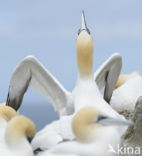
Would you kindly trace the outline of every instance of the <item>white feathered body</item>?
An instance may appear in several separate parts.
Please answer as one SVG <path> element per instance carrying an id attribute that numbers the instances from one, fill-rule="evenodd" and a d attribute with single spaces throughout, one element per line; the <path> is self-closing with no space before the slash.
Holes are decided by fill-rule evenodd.
<path id="1" fill-rule="evenodd" d="M 102 129 L 97 132 L 97 131 L 94 132 L 96 137 L 93 143 L 81 143 L 77 141 L 72 141 L 74 138 L 71 127 L 72 123 L 72 118 L 74 115 L 73 116 L 69 116 L 64 118 L 64 123 L 62 119 L 62 118 L 58 121 L 54 122 L 50 125 L 49 125 L 38 134 L 37 135 L 37 139 L 41 138 L 43 134 L 43 138 L 42 142 L 40 139 L 41 145 L 43 142 L 42 148 L 46 149 L 45 153 L 48 152 L 59 154 L 76 154 L 82 156 L 92 156 L 96 154 L 97 156 L 105 154 L 111 155 L 115 153 L 108 153 L 109 147 L 109 145 L 113 146 L 114 149 L 119 144 L 121 135 L 122 135 L 125 130 L 127 126 L 126 126 L 122 128 L 115 126 L 102 127 Z M 77 83 L 76 87 L 73 92 L 74 101 L 75 109 L 75 114 L 82 108 L 90 106 L 90 107 L 94 107 L 96 109 L 100 112 L 110 117 L 117 118 L 122 118 L 124 117 L 120 115 L 111 108 L 104 100 L 96 84 L 93 80 L 94 79 L 84 79 L 86 80 L 79 79 Z M 55 142 L 54 146 L 50 147 L 51 143 L 47 148 L 48 143 L 46 142 L 50 140 L 50 137 L 52 141 L 55 136 Z M 37 147 L 39 147 L 38 143 L 40 142 L 38 140 L 37 142 Z M 48 137 L 44 137 L 47 133 Z M 64 140 L 62 135 L 67 135 L 65 136 L 67 137 L 64 136 Z M 44 139 L 48 139 L 45 142 Z M 55 134 L 54 132 L 55 129 Z"/>
<path id="2" fill-rule="evenodd" d="M 23 139 L 21 139 L 21 143 L 17 145 L 16 143 L 16 145 L 11 147 L 8 145 L 7 144 L 5 141 L 0 143 L 0 155 L 5 156 L 33 156 L 33 153 L 31 145 L 25 140 Z"/>
<path id="3" fill-rule="evenodd" d="M 116 89 L 114 91 L 112 95 L 112 97 L 110 103 L 113 109 L 114 109 L 119 112 L 127 111 L 129 112 L 133 112 L 135 107 L 135 105 L 139 97 L 142 96 L 142 76 L 138 75 L 135 75 L 135 76 L 126 81 L 123 85 Z"/>
<path id="4" fill-rule="evenodd" d="M 1 118 L 0 119 L 0 143 L 4 142 L 5 138 L 6 137 L 4 137 L 7 124 L 7 121 L 5 119 Z"/>
<path id="5" fill-rule="evenodd" d="M 60 143 L 66 140 L 73 140 L 75 137 L 72 131 L 71 123 L 72 121 L 72 117 L 74 116 L 70 115 L 72 116 L 64 116 L 48 125 L 36 134 L 35 138 L 33 139 L 32 144 L 33 150 L 37 149 L 38 148 L 42 149 L 43 150 L 47 150 Z"/>
<path id="6" fill-rule="evenodd" d="M 0 121 L 0 128 L 1 128 L 3 129 L 0 129 L 0 155 L 3 156 L 33 156 L 33 151 L 31 146 L 28 141 L 27 141 L 25 137 L 22 137 L 20 141 L 20 142 L 17 143 L 16 141 L 15 144 L 13 142 L 12 145 L 8 144 L 6 140 L 5 139 L 5 132 L 7 124 L 8 123 L 4 123 L 4 121 L 2 125 Z M 3 128 L 2 127 L 3 125 Z"/>
<path id="7" fill-rule="evenodd" d="M 93 141 L 95 142 L 89 143 L 81 143 L 77 141 L 75 141 L 65 142 L 57 145 L 50 149 L 49 150 L 48 152 L 59 154 L 67 154 L 65 155 L 72 154 L 77 154 L 79 156 L 95 156 L 93 155 L 102 156 L 111 156 L 115 154 L 110 152 L 109 151 L 109 146 L 111 145 L 115 151 L 116 146 L 119 142 L 120 136 L 119 136 L 117 131 L 113 128 L 115 127 L 107 127 L 98 132 L 98 137 Z"/>
<path id="8" fill-rule="evenodd" d="M 104 114 L 109 116 L 112 117 L 122 117 L 117 112 L 113 110 L 110 106 L 102 97 L 101 93 L 98 88 L 93 78 L 88 78 L 90 79 L 79 79 L 77 82 L 76 88 L 75 88 L 73 93 L 74 97 L 75 112 L 76 112 L 82 108 L 90 106 L 91 107 L 95 107 L 95 109 L 96 109 Z"/>

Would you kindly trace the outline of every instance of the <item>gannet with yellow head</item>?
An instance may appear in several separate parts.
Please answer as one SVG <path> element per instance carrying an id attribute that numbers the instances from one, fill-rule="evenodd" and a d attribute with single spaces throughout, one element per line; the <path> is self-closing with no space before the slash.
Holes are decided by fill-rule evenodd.
<path id="1" fill-rule="evenodd" d="M 110 102 L 110 104 L 114 110 L 115 109 L 118 112 L 124 115 L 128 118 L 131 118 L 134 111 L 135 106 L 138 98 L 142 95 L 142 74 L 139 72 L 133 72 L 130 74 L 122 74 L 120 75 L 115 87 L 115 91 L 114 89 Z"/>
<path id="2" fill-rule="evenodd" d="M 135 77 L 138 76 L 142 76 L 142 74 L 140 72 L 134 71 L 136 72 L 133 72 L 129 74 L 120 74 L 120 75 L 115 86 L 115 90 L 116 89 L 120 87 L 130 79 Z"/>
<path id="3" fill-rule="evenodd" d="M 88 28 L 87 27 L 85 19 L 84 12 L 82 14 L 82 24 L 80 30 L 79 28 L 78 35 L 76 41 L 77 60 L 78 67 L 79 71 L 79 74 L 84 77 L 85 76 L 92 75 L 93 69 L 93 39 Z"/>
<path id="4" fill-rule="evenodd" d="M 109 106 L 108 107 L 108 103 L 103 100 L 97 84 L 94 80 L 93 65 L 93 47 L 94 43 L 93 42 L 93 38 L 90 31 L 87 27 L 86 21 L 85 19 L 84 10 L 82 13 L 82 21 L 81 28 L 79 29 L 76 41 L 76 48 L 77 60 L 78 70 L 79 70 L 77 83 L 73 92 L 74 99 L 74 103 L 75 111 L 77 111 L 81 108 L 88 106 L 94 106 L 98 109 L 102 110 L 107 113 L 108 112 L 110 111 L 112 115 L 116 116 L 116 112 Z M 114 71 L 110 68 L 110 72 L 107 66 L 109 64 L 105 63 L 106 67 L 107 68 L 102 67 L 104 74 L 103 76 L 106 82 L 106 86 L 105 93 L 107 93 L 103 96 L 106 97 L 106 101 L 110 99 L 111 95 L 110 93 L 108 95 L 108 92 L 111 92 L 113 83 L 117 81 L 116 76 L 120 71 L 121 67 L 120 66 L 119 70 Z M 112 85 L 108 85 L 110 82 L 111 79 Z M 101 72 L 99 71 L 100 74 L 98 75 L 101 75 Z M 115 66 L 112 65 L 114 69 Z M 118 63 L 121 64 L 121 61 Z M 116 54 L 117 56 L 119 55 L 117 54 Z M 110 63 L 109 66 L 110 67 Z"/>
<path id="5" fill-rule="evenodd" d="M 93 155 L 101 156 L 105 155 L 109 156 L 115 154 L 113 153 L 109 153 L 109 145 L 110 145 L 115 149 L 116 142 L 117 143 L 119 143 L 119 137 L 118 133 L 115 128 L 115 126 L 133 125 L 134 124 L 130 121 L 122 119 L 114 118 L 104 114 L 93 107 L 84 107 L 77 112 L 73 118 L 72 122 L 72 126 L 73 132 L 77 140 L 73 141 L 69 141 L 62 143 L 59 144 L 50 149 L 46 152 L 44 153 L 63 154 L 76 154 L 80 156 L 95 156 Z"/>
<path id="6" fill-rule="evenodd" d="M 15 110 L 8 106 L 0 106 L 0 130 L 1 128 L 0 135 L 0 155 L 13 156 L 32 156 L 33 154 L 32 148 L 29 142 L 30 141 L 31 143 L 31 138 L 33 138 L 35 134 L 35 127 L 32 121 L 29 119 L 21 115 L 18 115 L 18 114 Z"/>
<path id="7" fill-rule="evenodd" d="M 123 119 L 113 118 L 106 115 L 100 112 L 93 107 L 88 107 L 81 109 L 74 117 L 72 123 L 72 128 L 77 140 L 81 142 L 91 142 L 98 138 L 99 139 L 106 133 L 102 133 L 102 129 L 105 128 L 107 127 L 105 126 L 122 125 L 133 125 L 132 121 L 130 121 Z M 106 128 L 105 131 L 107 130 Z M 111 137 L 110 139 L 112 139 Z"/>
<path id="8" fill-rule="evenodd" d="M 58 113 L 60 117 L 67 115 L 70 115 L 74 113 L 74 90 L 71 92 L 67 91 L 45 67 L 33 56 L 26 56 L 28 57 L 24 58 L 16 68 L 11 77 L 8 95 L 6 103 L 6 105 L 13 107 L 16 110 L 18 110 L 22 102 L 24 95 L 28 88 L 29 87 L 37 91 L 48 99 Z M 93 40 L 90 32 L 86 24 L 84 12 L 82 14 L 82 24 L 80 29 L 78 33 L 77 42 L 77 61 L 79 69 L 79 74 L 82 76 L 88 75 L 92 74 L 93 66 Z M 94 76 L 94 80 L 95 80 L 99 89 L 101 89 L 105 86 L 104 99 L 108 102 L 109 102 L 115 85 L 121 70 L 122 59 L 120 55 L 118 54 L 114 54 L 95 72 Z"/>

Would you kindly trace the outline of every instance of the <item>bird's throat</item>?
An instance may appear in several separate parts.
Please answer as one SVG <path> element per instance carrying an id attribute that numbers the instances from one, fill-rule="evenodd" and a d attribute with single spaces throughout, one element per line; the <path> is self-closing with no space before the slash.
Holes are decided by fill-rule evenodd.
<path id="1" fill-rule="evenodd" d="M 92 75 L 93 71 L 93 46 L 92 41 L 85 41 L 85 39 L 83 40 L 82 41 L 77 43 L 77 61 L 80 75 L 83 76 L 87 76 Z"/>

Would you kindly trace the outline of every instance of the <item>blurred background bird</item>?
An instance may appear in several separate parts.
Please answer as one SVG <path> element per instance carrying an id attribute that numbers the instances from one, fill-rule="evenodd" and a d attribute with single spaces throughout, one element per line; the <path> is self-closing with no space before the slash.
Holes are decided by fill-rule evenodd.
<path id="1" fill-rule="evenodd" d="M 100 156 L 105 155 L 109 156 L 113 154 L 108 152 L 108 145 L 113 145 L 111 146 L 115 149 L 116 146 L 119 142 L 119 138 L 118 133 L 115 127 L 115 126 L 119 126 L 134 125 L 130 121 L 119 118 L 115 118 L 107 116 L 93 107 L 84 107 L 77 112 L 73 118 L 72 123 L 72 127 L 74 135 L 76 140 L 70 141 L 62 142 L 45 151 L 41 151 L 41 156 L 43 152 L 45 156 L 49 153 L 62 154 L 76 154 L 80 156 L 93 156 L 95 155 Z M 37 155 L 40 156 L 40 153 Z"/>
<path id="2" fill-rule="evenodd" d="M 0 107 L 0 125 L 1 129 L 0 136 L 0 155 L 13 156 L 20 156 L 18 155 L 25 156 L 32 156 L 33 154 L 33 152 L 32 147 L 30 143 L 36 132 L 34 123 L 29 119 L 27 117 L 20 115 L 14 110 L 11 107 L 2 105 Z"/>
<path id="3" fill-rule="evenodd" d="M 129 119 L 132 118 L 136 103 L 138 99 L 142 94 L 142 76 L 140 72 L 133 72 L 130 74 L 122 74 L 120 75 L 115 87 L 115 91 L 114 89 L 110 102 L 110 104 L 112 107 L 114 109 L 121 114 L 122 114 L 127 118 Z"/>

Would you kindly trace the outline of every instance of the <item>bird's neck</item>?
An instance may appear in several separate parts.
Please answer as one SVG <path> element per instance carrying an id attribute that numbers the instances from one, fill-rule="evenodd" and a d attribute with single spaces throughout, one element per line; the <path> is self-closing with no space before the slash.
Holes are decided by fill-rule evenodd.
<path id="1" fill-rule="evenodd" d="M 1 125 L 6 123 L 7 125 L 7 120 L 4 118 L 0 116 L 0 127 Z"/>
<path id="2" fill-rule="evenodd" d="M 22 156 L 20 155 L 25 156 L 26 156 L 28 151 L 28 154 L 29 152 L 31 156 L 33 155 L 32 148 L 31 146 L 25 137 L 26 136 L 21 136 L 23 137 L 8 139 L 10 140 L 6 140 L 6 144 L 9 150 L 15 153 L 15 151 L 17 155 Z"/>
<path id="3" fill-rule="evenodd" d="M 82 77 L 86 77 L 94 75 L 93 74 L 93 45 L 91 41 L 89 41 L 87 42 L 84 37 L 81 41 L 80 43 L 78 40 L 77 45 L 77 62 L 79 71 L 79 75 Z"/>
<path id="4" fill-rule="evenodd" d="M 9 128 L 6 129 L 5 138 L 6 142 L 8 146 L 12 147 L 19 146 L 17 145 L 21 144 L 21 141 L 22 143 L 25 139 L 24 134 L 23 135 L 20 131 L 16 131 L 10 128 L 8 129 Z"/>
<path id="5" fill-rule="evenodd" d="M 89 143 L 94 142 L 94 141 L 97 137 L 97 131 L 100 131 L 98 130 L 97 129 L 94 125 L 79 125 L 78 127 L 78 131 L 77 129 L 75 136 L 76 135 L 77 140 L 83 143 Z"/>
<path id="6" fill-rule="evenodd" d="M 3 118 L 0 117 L 0 131 L 4 130 L 4 132 L 7 125 L 7 121 Z"/>
<path id="7" fill-rule="evenodd" d="M 14 118 L 10 120 L 7 126 L 5 134 L 5 139 L 7 144 L 11 146 L 20 144 L 21 142 L 21 140 L 25 140 L 26 139 L 25 135 L 26 137 L 25 132 L 25 125 L 27 124 L 19 120 L 18 123 L 16 120 L 18 119 Z"/>
<path id="8" fill-rule="evenodd" d="M 92 77 L 93 73 L 93 54 L 90 54 L 84 51 L 82 52 L 78 52 L 77 55 L 77 60 L 78 64 L 79 74 L 80 77 L 85 77 L 83 78 L 88 77 Z"/>

